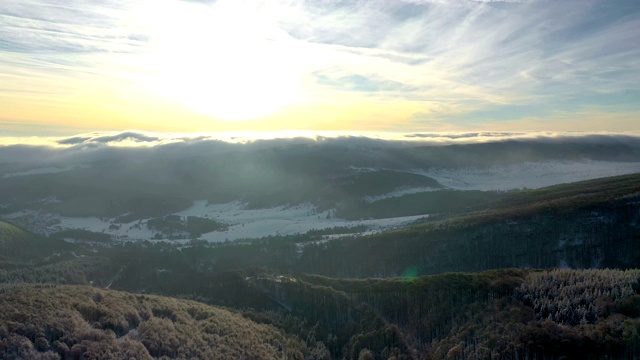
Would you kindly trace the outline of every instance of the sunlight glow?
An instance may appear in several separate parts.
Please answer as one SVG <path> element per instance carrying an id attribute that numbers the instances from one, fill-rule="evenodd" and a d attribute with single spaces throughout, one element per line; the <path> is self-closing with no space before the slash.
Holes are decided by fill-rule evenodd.
<path id="1" fill-rule="evenodd" d="M 212 6 L 203 4 L 164 2 L 149 4 L 154 7 L 153 15 L 143 20 L 150 29 L 158 75 L 150 85 L 169 99 L 179 101 L 191 110 L 222 120 L 251 120 L 275 113 L 281 107 L 298 101 L 300 97 L 297 88 L 302 72 L 295 50 L 288 35 L 253 12 L 243 9 L 243 3 L 221 1 Z M 170 18 L 173 23 L 171 27 L 166 24 Z M 151 14 L 143 10 L 141 14 Z"/>
<path id="2" fill-rule="evenodd" d="M 169 144 L 182 143 L 187 144 L 204 141 L 220 141 L 228 143 L 245 144 L 257 141 L 270 140 L 281 140 L 304 139 L 319 141 L 342 138 L 353 138 L 382 140 L 409 143 L 420 143 L 424 145 L 443 145 L 483 143 L 510 140 L 555 139 L 580 138 L 588 136 L 601 137 L 619 136 L 640 137 L 640 132 L 627 132 L 623 133 L 609 132 L 595 132 L 589 133 L 576 131 L 568 132 L 551 132 L 547 131 L 527 132 L 424 132 L 412 133 L 390 132 L 356 131 L 310 131 L 298 130 L 276 131 L 234 131 L 213 133 L 209 132 L 193 132 L 189 133 L 165 132 L 153 132 L 130 129 L 125 131 L 96 131 L 72 135 L 44 136 L 0 136 L 0 147 L 16 145 L 45 146 L 53 148 L 70 148 L 78 145 L 73 143 L 67 144 L 61 141 L 74 137 L 85 139 L 84 144 L 95 143 L 96 139 L 107 137 L 113 139 L 107 142 L 99 141 L 100 144 L 111 147 L 150 147 Z"/>
<path id="3" fill-rule="evenodd" d="M 589 6 L 574 6 L 573 2 L 553 1 L 468 1 L 301 1 L 279 0 L 139 0 L 81 1 L 74 6 L 55 0 L 8 0 L 0 6 L 0 135 L 66 134 L 90 131 L 117 131 L 128 128 L 160 132 L 270 132 L 283 130 L 404 132 L 461 131 L 545 131 L 636 132 L 639 128 L 640 72 L 635 71 L 640 52 L 636 0 L 593 0 Z"/>

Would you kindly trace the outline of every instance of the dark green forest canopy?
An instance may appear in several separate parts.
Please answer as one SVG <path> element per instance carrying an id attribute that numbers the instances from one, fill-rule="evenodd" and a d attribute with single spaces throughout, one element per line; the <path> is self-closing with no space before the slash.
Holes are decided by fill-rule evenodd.
<path id="1" fill-rule="evenodd" d="M 368 236 L 352 236 L 325 242 L 322 230 L 298 236 L 277 236 L 237 243 L 209 244 L 197 240 L 178 247 L 169 242 L 114 243 L 92 241 L 69 243 L 60 238 L 96 234 L 64 233 L 48 237 L 38 236 L 6 222 L 0 222 L 0 358 L 78 358 L 100 353 L 123 357 L 134 353 L 152 357 L 207 357 L 208 351 L 219 351 L 221 358 L 282 358 L 329 359 L 355 359 L 371 357 L 379 359 L 598 358 L 630 359 L 639 357 L 640 311 L 639 279 L 640 253 L 640 175 L 630 175 L 522 191 L 494 193 L 474 205 L 434 216 L 419 224 L 391 232 Z M 189 230 L 189 218 L 160 217 L 156 224 L 171 231 Z M 194 232 L 225 225 L 215 222 L 194 222 Z M 615 268 L 620 270 L 535 270 L 560 266 L 579 268 Z M 227 307 L 231 312 L 202 304 Z M 464 204 L 465 193 L 460 191 L 460 204 Z M 175 297 L 198 300 L 188 303 Z M 90 286 L 64 286 L 60 284 L 81 284 Z M 244 328 L 243 332 L 225 326 Z M 148 293 L 174 297 L 156 297 Z"/>
<path id="2" fill-rule="evenodd" d="M 129 356 L 137 352 L 141 358 L 170 357 L 227 358 L 250 357 L 264 359 L 277 357 L 317 359 L 340 358 L 358 359 L 360 354 L 369 353 L 376 358 L 412 358 L 445 359 L 456 353 L 461 358 L 482 358 L 491 353 L 496 357 L 599 358 L 605 355 L 615 358 L 638 357 L 637 345 L 640 340 L 639 271 L 599 270 L 564 270 L 542 271 L 508 269 L 476 273 L 454 273 L 414 278 L 352 280 L 327 278 L 313 275 L 283 276 L 262 275 L 230 277 L 223 283 L 217 281 L 211 284 L 218 290 L 200 294 L 200 300 L 216 303 L 223 289 L 234 294 L 234 288 L 245 288 L 245 297 L 267 296 L 263 307 L 242 308 L 246 299 L 237 296 L 235 303 L 243 315 L 192 301 L 77 286 L 33 285 L 17 285 L 0 289 L 0 348 L 3 358 L 76 358 L 83 356 L 102 358 Z"/>

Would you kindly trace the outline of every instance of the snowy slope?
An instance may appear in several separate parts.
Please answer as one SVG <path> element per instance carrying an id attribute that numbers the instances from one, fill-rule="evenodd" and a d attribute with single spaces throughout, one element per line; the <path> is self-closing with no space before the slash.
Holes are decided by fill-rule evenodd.
<path id="1" fill-rule="evenodd" d="M 464 190 L 506 190 L 526 188 L 539 188 L 559 184 L 612 176 L 640 173 L 640 162 L 612 162 L 586 160 L 582 161 L 566 161 L 530 162 L 512 165 L 492 166 L 481 168 L 475 168 L 411 170 L 412 173 L 424 175 L 434 178 L 443 185 L 450 188 Z"/>
<path id="2" fill-rule="evenodd" d="M 228 230 L 211 232 L 202 235 L 201 239 L 213 242 L 231 241 L 241 239 L 253 239 L 268 236 L 302 234 L 312 230 L 319 230 L 337 227 L 353 227 L 363 225 L 367 227 L 367 232 L 381 231 L 399 227 L 426 217 L 426 215 L 369 220 L 349 221 L 332 217 L 333 210 L 316 213 L 312 204 L 305 204 L 294 206 L 283 206 L 265 209 L 246 209 L 242 203 L 236 201 L 224 204 L 207 204 L 206 200 L 195 201 L 193 206 L 183 211 L 174 214 L 181 216 L 193 216 L 213 219 L 229 225 Z M 147 219 L 124 224 L 115 223 L 115 218 L 102 219 L 94 217 L 78 218 L 67 217 L 31 211 L 21 211 L 4 217 L 35 232 L 46 235 L 65 229 L 82 229 L 100 233 L 110 234 L 115 241 L 136 241 L 153 240 L 157 233 L 146 226 Z"/>
<path id="3" fill-rule="evenodd" d="M 333 210 L 316 213 L 312 204 L 304 204 L 293 206 L 283 206 L 265 209 L 245 209 L 241 203 L 235 202 L 224 204 L 209 204 L 205 201 L 196 201 L 192 207 L 186 210 L 176 213 L 176 215 L 205 217 L 214 219 L 223 223 L 232 224 L 227 231 L 206 233 L 201 238 L 214 242 L 230 240 L 257 238 L 272 235 L 288 235 L 305 233 L 311 230 L 318 230 L 336 227 L 353 227 L 361 225 L 367 226 L 371 230 L 380 230 L 398 227 L 425 217 L 425 215 L 372 220 L 350 221 L 332 217 Z"/>
<path id="4" fill-rule="evenodd" d="M 402 226 L 425 217 L 427 215 L 383 219 L 352 221 L 335 218 L 333 209 L 318 213 L 313 205 L 308 203 L 292 206 L 284 206 L 262 209 L 247 209 L 243 203 L 236 201 L 223 204 L 209 204 L 204 200 L 196 200 L 191 207 L 174 214 L 181 216 L 194 216 L 213 219 L 229 226 L 226 231 L 215 231 L 202 235 L 202 239 L 214 242 L 230 240 L 259 238 L 264 236 L 302 234 L 309 231 L 343 227 L 365 226 L 368 232 L 382 231 Z M 640 173 L 640 162 L 610 162 L 587 160 L 583 161 L 562 161 L 530 162 L 518 164 L 477 168 L 449 168 L 415 169 L 407 172 L 428 176 L 435 179 L 446 187 L 463 190 L 507 190 L 525 188 L 538 188 L 562 183 L 634 173 Z M 125 241 L 151 240 L 157 236 L 157 232 L 147 228 L 146 219 L 124 224 L 116 223 L 114 218 L 97 218 L 93 217 L 73 218 L 27 210 L 3 216 L 3 217 L 34 232 L 47 235 L 65 229 L 83 229 L 112 235 L 114 240 Z M 430 188 L 400 188 L 383 195 L 363 197 L 366 202 L 373 202 L 387 198 L 434 190 Z M 56 199 L 44 199 L 48 201 L 59 201 Z M 366 169 L 373 172 L 377 169 Z"/>

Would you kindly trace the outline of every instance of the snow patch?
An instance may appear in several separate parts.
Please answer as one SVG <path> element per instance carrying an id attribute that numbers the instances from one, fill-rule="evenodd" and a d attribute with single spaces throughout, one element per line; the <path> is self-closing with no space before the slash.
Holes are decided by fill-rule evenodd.
<path id="1" fill-rule="evenodd" d="M 244 205 L 237 201 L 224 204 L 208 204 L 205 200 L 195 202 L 191 208 L 174 214 L 182 216 L 193 216 L 209 218 L 231 225 L 226 231 L 216 231 L 204 234 L 200 238 L 212 242 L 231 241 L 241 239 L 252 239 L 269 236 L 303 234 L 312 230 L 320 230 L 338 227 L 346 227 L 367 226 L 368 232 L 375 231 L 380 231 L 397 227 L 425 218 L 425 215 L 380 219 L 353 221 L 346 220 L 333 217 L 334 210 L 328 210 L 318 213 L 313 205 L 307 203 L 293 206 L 282 206 L 265 209 L 246 209 Z M 357 234 L 345 234 L 340 236 L 349 236 Z"/>
<path id="2" fill-rule="evenodd" d="M 246 209 L 245 205 L 238 201 L 222 204 L 210 204 L 205 200 L 194 201 L 193 207 L 173 214 L 184 217 L 193 216 L 212 219 L 228 225 L 227 230 L 210 232 L 202 235 L 200 239 L 212 242 L 220 242 L 244 239 L 253 239 L 270 236 L 303 234 L 313 230 L 322 230 L 337 227 L 366 227 L 366 232 L 334 235 L 333 238 L 346 236 L 371 234 L 403 226 L 428 217 L 423 215 L 392 218 L 351 221 L 333 217 L 334 209 L 317 213 L 314 206 L 308 203 L 294 206 L 282 206 L 264 209 Z M 144 241 L 167 240 L 156 238 L 158 232 L 147 228 L 147 219 L 138 220 L 128 223 L 116 223 L 115 218 L 79 217 L 68 217 L 31 211 L 23 211 L 10 214 L 5 217 L 35 232 L 46 235 L 68 229 L 82 229 L 98 233 L 110 234 L 115 241 Z M 184 243 L 190 241 L 185 233 L 184 239 L 170 240 L 176 243 Z"/>
<path id="3" fill-rule="evenodd" d="M 640 173 L 640 162 L 612 162 L 604 161 L 584 160 L 582 161 L 562 161 L 528 162 L 510 165 L 495 165 L 487 167 L 477 168 L 472 167 L 451 169 L 438 168 L 434 169 L 416 169 L 408 172 L 431 177 L 444 186 L 455 189 L 464 190 L 509 190 L 525 188 L 535 189 L 559 184 L 627 174 Z"/>
<path id="4" fill-rule="evenodd" d="M 391 198 L 400 197 L 405 195 L 440 190 L 437 188 L 425 187 L 409 188 L 403 187 L 405 188 L 400 188 L 388 193 L 381 195 L 371 196 L 367 196 L 363 197 L 363 200 L 368 203 L 371 203 L 377 201 Z"/>

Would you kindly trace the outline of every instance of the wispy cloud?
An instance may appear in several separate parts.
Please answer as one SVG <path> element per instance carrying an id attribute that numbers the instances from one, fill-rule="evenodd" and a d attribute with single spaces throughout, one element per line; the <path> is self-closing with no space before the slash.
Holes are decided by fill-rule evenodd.
<path id="1" fill-rule="evenodd" d="M 274 113 L 290 105 L 309 106 L 310 110 L 341 104 L 386 104 L 390 110 L 375 128 L 421 130 L 436 126 L 476 127 L 478 121 L 522 125 L 523 118 L 533 122 L 559 112 L 572 112 L 585 117 L 606 111 L 611 103 L 630 114 L 640 111 L 636 95 L 640 95 L 640 8 L 636 0 L 528 1 L 415 0 L 397 1 L 311 1 L 221 0 L 215 1 L 157 0 L 57 1 L 13 0 L 0 3 L 0 100 L 18 98 L 44 102 L 46 97 L 61 98 L 71 106 L 79 106 L 88 86 L 96 97 L 131 98 L 143 93 L 159 102 L 167 98 L 196 107 L 239 107 L 235 99 L 246 99 L 260 113 Z M 376 113 L 354 113 L 353 127 L 361 127 Z M 297 119 L 305 128 L 317 128 L 310 116 Z M 633 130 L 634 125 L 624 121 L 620 130 Z M 410 109 L 391 117 L 394 107 Z"/>
<path id="2" fill-rule="evenodd" d="M 582 93 L 586 84 L 602 85 L 612 92 L 638 88 L 633 83 L 640 75 L 637 71 L 640 51 L 640 41 L 636 35 L 640 27 L 640 17 L 610 12 L 611 3 L 585 1 L 581 2 L 532 2 L 524 4 L 497 5 L 493 3 L 458 2 L 455 6 L 449 3 L 407 4 L 400 2 L 369 2 L 359 8 L 331 11 L 330 15 L 322 14 L 314 24 L 331 24 L 305 30 L 304 40 L 348 47 L 337 51 L 351 51 L 351 56 L 369 61 L 340 62 L 351 72 L 368 72 L 397 81 L 421 87 L 426 98 L 437 92 L 457 97 L 474 98 L 497 102 Z M 565 92 L 545 94 L 546 87 L 555 87 Z M 352 21 L 348 21 L 347 13 L 360 14 Z M 347 24 L 343 28 L 330 26 L 335 22 Z M 411 59 L 420 56 L 424 61 L 413 64 Z M 399 55 L 393 60 L 387 56 L 394 52 Z M 293 32 L 305 27 L 298 23 Z M 408 57 L 408 61 L 400 61 L 400 56 Z M 312 34 L 324 34 L 316 39 Z"/>

